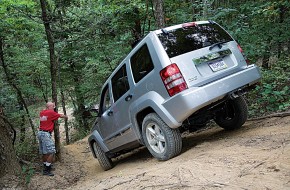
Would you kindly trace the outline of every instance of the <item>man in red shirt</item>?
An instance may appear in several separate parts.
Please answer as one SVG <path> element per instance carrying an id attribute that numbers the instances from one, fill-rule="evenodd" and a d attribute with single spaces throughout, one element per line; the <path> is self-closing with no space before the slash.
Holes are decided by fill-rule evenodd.
<path id="1" fill-rule="evenodd" d="M 54 153 L 56 152 L 55 147 L 55 145 L 51 137 L 51 133 L 53 132 L 54 128 L 54 121 L 58 120 L 58 118 L 68 118 L 66 115 L 60 114 L 54 111 L 55 105 L 53 102 L 48 102 L 46 105 L 46 109 L 41 111 L 40 114 L 40 125 L 38 134 L 39 144 L 39 151 L 41 155 L 42 153 L 42 158 L 44 166 L 43 175 L 45 175 L 54 176 L 54 175 L 51 171 L 51 164 L 53 160 Z"/>

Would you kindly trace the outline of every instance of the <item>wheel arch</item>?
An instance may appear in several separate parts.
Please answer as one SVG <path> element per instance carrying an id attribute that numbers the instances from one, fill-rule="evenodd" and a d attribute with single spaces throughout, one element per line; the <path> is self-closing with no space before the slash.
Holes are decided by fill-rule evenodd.
<path id="1" fill-rule="evenodd" d="M 144 145 L 144 142 L 142 136 L 142 123 L 144 119 L 146 116 L 147 115 L 151 113 L 156 113 L 152 107 L 146 107 L 146 108 L 142 110 L 136 114 L 136 122 L 138 130 L 141 136 L 141 140 L 143 145 Z"/>
<path id="2" fill-rule="evenodd" d="M 89 140 L 89 146 L 94 158 L 97 158 L 96 154 L 93 148 L 93 143 L 96 142 L 97 143 L 93 138 L 90 142 Z"/>
<path id="3" fill-rule="evenodd" d="M 97 158 L 93 148 L 93 143 L 96 142 L 101 148 L 104 152 L 108 152 L 109 150 L 105 144 L 103 143 L 101 135 L 95 130 L 94 130 L 92 134 L 89 138 L 88 140 L 89 146 L 94 157 Z"/>
<path id="4" fill-rule="evenodd" d="M 166 124 L 171 128 L 177 128 L 183 124 L 179 123 L 168 111 L 164 106 L 163 104 L 165 100 L 161 95 L 156 92 L 150 91 L 145 94 L 136 100 L 135 101 L 135 102 L 130 108 L 131 121 L 133 121 L 134 125 L 139 126 L 140 126 L 140 120 L 142 125 L 142 121 L 146 115 L 144 115 L 150 113 L 154 112 L 159 115 Z"/>

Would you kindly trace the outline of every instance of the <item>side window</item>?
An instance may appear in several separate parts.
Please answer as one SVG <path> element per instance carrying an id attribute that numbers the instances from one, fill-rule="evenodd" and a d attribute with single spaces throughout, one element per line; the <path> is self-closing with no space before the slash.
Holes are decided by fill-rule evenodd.
<path id="1" fill-rule="evenodd" d="M 117 72 L 112 78 L 112 88 L 114 100 L 115 102 L 129 90 L 129 86 L 127 74 L 126 67 L 125 63 Z"/>
<path id="2" fill-rule="evenodd" d="M 135 83 L 137 83 L 151 71 L 155 68 L 154 67 L 148 48 L 146 43 L 145 45 L 140 48 L 131 58 L 131 66 Z"/>
<path id="3" fill-rule="evenodd" d="M 101 102 L 100 106 L 101 110 L 101 113 L 103 113 L 111 107 L 111 102 L 109 90 L 108 85 L 104 88 L 104 89 L 101 96 Z"/>

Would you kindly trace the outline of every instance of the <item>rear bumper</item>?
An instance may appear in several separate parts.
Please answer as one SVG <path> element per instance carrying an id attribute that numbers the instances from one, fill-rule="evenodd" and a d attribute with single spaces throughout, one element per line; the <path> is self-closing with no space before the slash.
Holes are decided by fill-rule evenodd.
<path id="1" fill-rule="evenodd" d="M 200 109 L 223 98 L 228 94 L 236 90 L 244 88 L 252 85 L 258 82 L 261 78 L 260 71 L 258 67 L 254 65 L 249 65 L 246 69 L 223 78 L 208 84 L 201 87 L 193 87 L 178 94 L 165 101 L 163 104 L 164 107 L 175 120 L 181 125 L 183 121 L 195 112 Z M 166 123 L 172 128 L 177 128 L 176 124 L 170 123 Z"/>

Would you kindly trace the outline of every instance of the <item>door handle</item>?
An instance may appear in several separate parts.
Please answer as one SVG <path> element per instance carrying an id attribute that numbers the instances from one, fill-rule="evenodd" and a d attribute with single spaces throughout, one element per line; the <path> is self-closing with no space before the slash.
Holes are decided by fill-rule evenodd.
<path id="1" fill-rule="evenodd" d="M 113 115 L 113 111 L 111 109 L 107 114 L 108 116 L 112 116 Z"/>
<path id="2" fill-rule="evenodd" d="M 131 94 L 129 95 L 125 98 L 125 101 L 130 101 L 132 99 L 132 95 Z"/>

